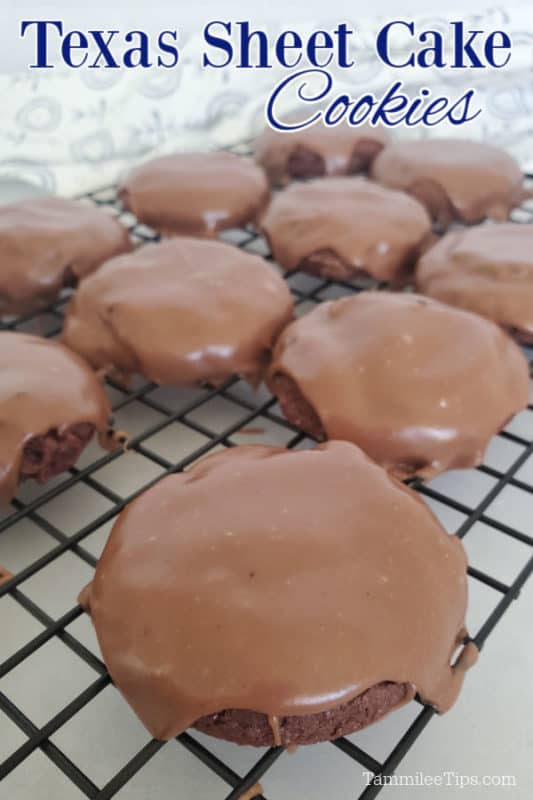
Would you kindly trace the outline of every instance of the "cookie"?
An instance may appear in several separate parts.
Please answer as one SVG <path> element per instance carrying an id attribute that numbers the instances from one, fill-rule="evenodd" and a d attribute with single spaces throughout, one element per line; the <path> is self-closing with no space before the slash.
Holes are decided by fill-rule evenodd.
<path id="1" fill-rule="evenodd" d="M 120 381 L 126 383 L 132 374 L 138 373 L 158 384 L 194 385 L 205 382 L 218 383 L 235 374 L 243 375 L 253 382 L 257 381 L 268 364 L 273 343 L 293 314 L 293 301 L 289 290 L 280 276 L 263 259 L 224 243 L 178 237 L 161 243 L 147 245 L 130 254 L 109 261 L 94 275 L 82 282 L 66 313 L 63 337 L 66 344 L 85 358 L 97 369 L 106 371 Z"/>
<path id="2" fill-rule="evenodd" d="M 474 224 L 488 217 L 502 222 L 507 219 L 512 209 L 519 205 L 530 194 L 524 189 L 522 172 L 517 162 L 506 152 L 490 144 L 459 139 L 427 139 L 394 142 L 384 150 L 373 163 L 371 173 L 373 178 L 388 187 L 408 192 L 424 203 L 432 216 L 442 228 L 446 228 L 454 219 Z"/>
<path id="3" fill-rule="evenodd" d="M 186 472 L 166 477 L 130 504 L 114 526 L 91 584 L 82 593 L 79 600 L 91 616 L 106 665 L 113 681 L 153 736 L 169 740 L 192 725 L 213 735 L 248 745 L 298 745 L 335 738 L 363 727 L 412 699 L 416 692 L 441 713 L 450 708 L 460 691 L 465 671 L 475 660 L 477 651 L 472 642 L 465 645 L 453 666 L 455 649 L 465 640 L 466 558 L 460 539 L 449 536 L 417 494 L 392 478 L 350 443 L 330 442 L 311 450 L 290 451 L 270 446 L 240 446 L 209 456 Z"/>
<path id="4" fill-rule="evenodd" d="M 131 248 L 128 232 L 116 219 L 96 207 L 72 200 L 51 196 L 46 196 L 0 206 L 0 316 L 25 314 L 44 308 L 55 300 L 63 288 L 75 286 L 80 279 L 97 269 L 102 262 Z"/>
<path id="5" fill-rule="evenodd" d="M 342 123 L 333 127 L 327 127 L 319 121 L 313 125 L 302 129 L 287 132 L 266 128 L 255 142 L 255 159 L 264 169 L 272 186 L 283 186 L 295 179 L 300 179 L 330 176 L 351 175 L 366 171 L 374 159 L 390 139 L 384 128 L 367 125 L 352 127 Z"/>
<path id="6" fill-rule="evenodd" d="M 179 153 L 158 158 L 147 162 L 133 169 L 121 185 L 119 195 L 124 206 L 135 215 L 138 220 L 164 235 L 181 235 L 203 237 L 214 237 L 223 229 L 239 227 L 254 221 L 270 200 L 268 185 L 262 170 L 250 161 L 228 152 L 219 151 L 207 153 Z"/>
<path id="7" fill-rule="evenodd" d="M 259 224 L 270 245 L 275 261 L 286 270 L 300 269 L 326 278 L 345 280 L 361 276 L 370 276 L 381 281 L 402 282 L 411 271 L 431 230 L 431 221 L 425 209 L 419 202 L 405 194 L 387 189 L 361 178 L 329 178 L 293 185 L 276 195 Z"/>
<path id="8" fill-rule="evenodd" d="M 316 439 L 344 439 L 359 445 L 369 456 L 399 478 L 430 478 L 447 469 L 472 467 L 480 464 L 490 438 L 505 426 L 512 416 L 527 406 L 529 398 L 529 371 L 526 359 L 511 338 L 489 320 L 417 295 L 382 292 L 367 292 L 320 305 L 286 328 L 277 343 L 267 381 L 288 420 Z"/>
<path id="9" fill-rule="evenodd" d="M 523 344 L 533 344 L 533 226 L 513 223 L 503 223 L 498 225 L 487 225 L 450 233 L 445 236 L 420 259 L 416 273 L 417 286 L 421 292 L 445 303 L 472 311 L 493 320 L 514 335 Z"/>
<path id="10" fill-rule="evenodd" d="M 0 443 L 0 501 L 6 503 L 14 497 L 19 481 L 30 477 L 41 484 L 72 467 L 95 432 L 106 435 L 111 409 L 103 388 L 91 369 L 81 358 L 57 342 L 23 333 L 0 332 L 0 428 L 2 432 Z"/>

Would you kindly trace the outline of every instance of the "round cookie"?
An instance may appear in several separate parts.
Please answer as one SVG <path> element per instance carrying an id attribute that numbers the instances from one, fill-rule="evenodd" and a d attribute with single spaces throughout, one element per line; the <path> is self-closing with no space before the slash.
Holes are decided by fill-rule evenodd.
<path id="1" fill-rule="evenodd" d="M 0 206 L 0 315 L 25 314 L 47 306 L 57 298 L 62 288 L 76 285 L 79 279 L 94 271 L 102 262 L 131 248 L 128 231 L 113 217 L 94 206 L 59 197 L 46 196 Z"/>
<path id="2" fill-rule="evenodd" d="M 368 292 L 322 304 L 286 328 L 276 346 L 267 381 L 288 419 L 316 439 L 345 439 L 359 445 L 369 456 L 399 478 L 418 477 L 429 478 L 447 469 L 473 467 L 481 462 L 489 439 L 509 422 L 513 415 L 527 406 L 529 398 L 529 365 L 517 345 L 497 325 L 476 315 L 416 295 L 381 292 Z"/>
<path id="3" fill-rule="evenodd" d="M 258 379 L 269 362 L 272 346 L 281 330 L 293 316 L 292 296 L 282 278 L 262 259 L 224 243 L 178 237 L 161 243 L 147 245 L 130 254 L 109 261 L 94 275 L 82 282 L 66 313 L 63 337 L 67 345 L 87 359 L 95 368 L 106 370 L 125 383 L 133 373 L 139 373 L 155 383 L 191 385 L 206 382 L 218 383 L 235 374 L 243 375 L 252 382 Z"/>
<path id="4" fill-rule="evenodd" d="M 382 151 L 373 163 L 371 171 L 372 177 L 384 185 L 410 193 L 426 205 L 433 218 L 445 229 L 455 219 L 470 223 L 476 223 L 488 217 L 501 221 L 508 219 L 511 210 L 522 202 L 530 194 L 524 189 L 522 172 L 517 162 L 506 152 L 490 144 L 459 139 L 427 139 L 395 142 Z"/>
<path id="5" fill-rule="evenodd" d="M 154 737 L 169 740 L 192 725 L 214 735 L 247 745 L 306 744 L 353 732 L 413 698 L 415 692 L 442 713 L 452 705 L 460 690 L 465 670 L 475 661 L 477 650 L 471 642 L 464 646 L 452 667 L 456 647 L 465 641 L 466 560 L 461 541 L 448 535 L 418 495 L 389 476 L 351 443 L 331 442 L 310 450 L 291 451 L 269 446 L 240 446 L 209 456 L 184 473 L 168 476 L 126 507 L 115 524 L 91 584 L 80 594 L 80 603 L 90 613 L 111 678 Z"/>
<path id="6" fill-rule="evenodd" d="M 332 128 L 318 122 L 301 130 L 282 132 L 267 127 L 255 142 L 255 159 L 263 167 L 272 186 L 283 186 L 295 179 L 345 175 L 351 175 L 367 170 L 375 157 L 391 139 L 384 128 L 367 125 L 352 127 L 342 123 Z"/>
<path id="7" fill-rule="evenodd" d="M 0 332 L 0 453 L 0 502 L 7 503 L 14 497 L 19 481 L 30 477 L 41 483 L 73 466 L 95 431 L 103 435 L 107 432 L 111 409 L 103 388 L 92 370 L 80 357 L 57 342 L 23 333 Z"/>
<path id="8" fill-rule="evenodd" d="M 183 235 L 203 237 L 214 237 L 224 229 L 238 227 L 254 221 L 269 201 L 269 189 L 264 173 L 249 160 L 228 152 L 219 151 L 207 153 L 180 153 L 161 157 L 147 162 L 133 169 L 125 179 L 119 191 L 119 196 L 124 206 L 134 214 L 138 220 L 164 235 Z"/>
<path id="9" fill-rule="evenodd" d="M 533 226 L 514 223 L 504 223 L 496 225 L 485 225 L 447 234 L 421 258 L 417 266 L 416 276 L 417 286 L 421 292 L 443 302 L 478 313 L 496 322 L 513 334 L 523 344 L 533 344 Z"/>
<path id="10" fill-rule="evenodd" d="M 431 221 L 425 209 L 419 202 L 405 194 L 387 189 L 361 178 L 327 178 L 293 185 L 276 195 L 260 222 L 261 229 L 269 241 L 275 260 L 286 270 L 300 269 L 332 279 L 345 280 L 362 275 L 369 275 L 381 281 L 401 281 L 412 268 L 431 229 Z"/>

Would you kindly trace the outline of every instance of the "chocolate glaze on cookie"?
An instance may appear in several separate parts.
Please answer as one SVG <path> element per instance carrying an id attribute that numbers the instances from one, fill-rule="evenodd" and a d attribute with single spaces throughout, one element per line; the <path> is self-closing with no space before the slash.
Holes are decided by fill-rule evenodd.
<path id="1" fill-rule="evenodd" d="M 362 178 L 329 178 L 290 186 L 275 197 L 260 222 L 261 229 L 268 239 L 275 259 L 286 270 L 300 269 L 334 279 L 345 280 L 361 275 L 369 275 L 381 281 L 403 280 L 414 264 L 431 229 L 431 221 L 424 207 L 417 201 L 406 194 L 389 190 Z"/>
<path id="2" fill-rule="evenodd" d="M 391 138 L 383 128 L 366 125 L 351 127 L 346 124 L 340 124 L 334 127 L 327 127 L 320 121 L 312 126 L 288 132 L 282 132 L 267 128 L 257 139 L 255 145 L 255 159 L 264 169 L 272 186 L 282 186 L 294 179 L 328 176 L 351 175 L 367 170 L 374 159 Z"/>
<path id="3" fill-rule="evenodd" d="M 180 153 L 161 157 L 145 163 L 133 169 L 126 178 L 118 193 L 124 205 L 142 222 L 164 235 L 183 235 L 203 237 L 214 237 L 222 230 L 253 222 L 269 201 L 269 189 L 263 171 L 250 161 L 228 152 L 212 152 L 208 153 Z"/>
<path id="4" fill-rule="evenodd" d="M 506 220 L 511 210 L 522 202 L 530 194 L 524 189 L 522 172 L 518 164 L 509 154 L 495 146 L 484 143 L 458 139 L 429 139 L 423 140 L 396 141 L 385 149 L 373 163 L 371 171 L 372 177 L 387 186 L 409 192 L 426 205 L 433 218 L 445 229 L 455 218 L 470 223 L 478 222 L 488 217 L 500 221 Z"/>
<path id="5" fill-rule="evenodd" d="M 317 439 L 344 439 L 356 443 L 376 461 L 398 477 L 431 477 L 447 469 L 472 467 L 480 463 L 489 440 L 516 413 L 527 406 L 529 395 L 529 372 L 527 362 L 517 345 L 497 325 L 476 315 L 416 295 L 381 292 L 368 292 L 322 304 L 286 328 L 275 348 L 268 383 L 289 420 Z"/>
<path id="6" fill-rule="evenodd" d="M 147 245 L 133 253 L 110 261 L 94 275 L 82 282 L 67 310 L 63 337 L 68 346 L 82 355 L 96 368 L 106 370 L 123 382 L 136 372 L 159 384 L 195 384 L 208 381 L 217 383 L 235 374 L 242 374 L 253 382 L 258 379 L 269 361 L 272 346 L 277 336 L 293 315 L 293 300 L 284 280 L 262 259 L 227 244 L 179 237 L 162 243 Z"/>
<path id="7" fill-rule="evenodd" d="M 476 646 L 467 643 L 455 661 L 456 650 L 465 639 L 466 559 L 460 540 L 446 534 L 430 510 L 414 492 L 393 479 L 352 444 L 333 441 L 311 450 L 292 451 L 268 446 L 235 447 L 204 459 L 185 473 L 168 476 L 128 506 L 114 526 L 92 582 L 79 599 L 91 615 L 105 661 L 114 682 L 154 737 L 169 740 L 196 722 L 200 729 L 241 743 L 290 745 L 328 739 L 359 728 L 411 699 L 416 691 L 439 711 L 447 711 L 459 693 L 465 670 L 476 660 Z"/>
<path id="8" fill-rule="evenodd" d="M 285 745 L 289 747 L 326 741 L 351 734 L 377 721 L 391 711 L 396 709 L 413 699 L 414 691 L 412 684 L 384 681 L 371 687 L 348 702 L 332 709 L 316 713 L 301 715 L 266 715 L 258 712 L 239 709 L 231 709 L 202 717 L 194 723 L 194 727 L 209 735 L 232 741 L 238 744 L 257 746 Z"/>
<path id="9" fill-rule="evenodd" d="M 59 343 L 23 333 L 0 332 L 0 502 L 6 503 L 14 496 L 20 479 L 30 477 L 42 483 L 73 465 L 95 431 L 105 435 L 111 411 L 104 389 L 88 365 L 78 356 Z"/>
<path id="10" fill-rule="evenodd" d="M 58 197 L 47 196 L 22 201 L 9 205 L 0 206 L 0 315 L 23 314 L 42 308 L 54 301 L 63 287 L 76 285 L 79 279 L 94 271 L 102 262 L 131 248 L 128 232 L 115 218 L 93 206 Z"/>
<path id="11" fill-rule="evenodd" d="M 507 223 L 496 225 L 487 225 L 450 233 L 445 236 L 420 259 L 416 273 L 417 286 L 421 292 L 443 302 L 475 312 L 493 320 L 512 333 L 523 343 L 533 343 L 533 225 Z"/>

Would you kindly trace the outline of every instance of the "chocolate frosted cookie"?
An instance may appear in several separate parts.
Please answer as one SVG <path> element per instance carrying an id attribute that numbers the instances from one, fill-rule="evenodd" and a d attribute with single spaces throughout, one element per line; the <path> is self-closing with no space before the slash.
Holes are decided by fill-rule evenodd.
<path id="1" fill-rule="evenodd" d="M 430 232 L 431 222 L 426 210 L 419 202 L 405 194 L 387 189 L 361 178 L 329 178 L 290 186 L 276 196 L 259 224 L 270 244 L 275 260 L 286 270 L 300 269 L 333 279 L 344 280 L 363 275 L 369 275 L 381 281 L 401 281 L 411 269 L 420 253 L 422 244 Z"/>
<path id="2" fill-rule="evenodd" d="M 452 666 L 456 648 L 465 640 L 466 560 L 461 541 L 446 534 L 430 510 L 414 492 L 393 479 L 352 444 L 332 441 L 313 450 L 292 451 L 268 446 L 235 447 L 202 460 L 185 473 L 168 476 L 137 499 L 118 517 L 92 581 L 79 598 L 91 616 L 106 665 L 114 682 L 153 736 L 168 740 L 193 725 L 210 734 L 248 745 L 297 745 L 331 739 L 358 730 L 412 699 L 416 691 L 440 712 L 450 709 L 460 690 L 465 670 L 474 662 L 478 651 L 472 643 L 465 644 Z"/>
<path id="3" fill-rule="evenodd" d="M 355 174 L 367 170 L 375 157 L 389 141 L 389 136 L 383 128 L 366 125 L 351 127 L 343 123 L 333 127 L 326 127 L 321 121 L 301 130 L 283 132 L 268 128 L 257 139 L 255 145 L 255 159 L 264 169 L 272 186 L 282 186 L 294 179 Z"/>
<path id="4" fill-rule="evenodd" d="M 448 234 L 422 257 L 417 267 L 416 280 L 421 292 L 449 304 L 476 312 L 495 321 L 514 335 L 523 343 L 533 343 L 533 225 L 507 223 L 496 225 L 486 225 Z"/>
<path id="5" fill-rule="evenodd" d="M 23 333 L 0 332 L 0 487 L 0 502 L 6 503 L 13 498 L 20 480 L 30 477 L 41 483 L 73 466 L 95 431 L 105 435 L 111 411 L 104 389 L 88 365 L 78 356 L 59 343 Z"/>
<path id="6" fill-rule="evenodd" d="M 529 366 L 517 345 L 498 326 L 478 316 L 416 295 L 367 292 L 321 305 L 286 328 L 276 345 L 268 381 L 289 421 L 317 439 L 345 439 L 359 445 L 373 459 L 399 478 L 418 477 L 428 478 L 448 469 L 478 466 L 491 437 L 507 424 L 513 415 L 527 406 L 529 395 Z"/>
<path id="7" fill-rule="evenodd" d="M 484 143 L 458 139 L 430 139 L 395 142 L 385 149 L 374 162 L 372 168 L 372 177 L 389 187 L 406 191 L 421 200 L 441 227 L 446 228 L 455 218 L 472 224 L 488 217 L 501 221 L 508 219 L 511 210 L 522 202 L 530 194 L 524 189 L 522 172 L 517 162 L 506 152 L 494 146 Z"/>
<path id="8" fill-rule="evenodd" d="M 136 372 L 159 384 L 194 384 L 208 381 L 217 383 L 234 374 L 240 374 L 255 382 L 268 364 L 273 343 L 293 314 L 293 301 L 289 290 L 280 276 L 262 259 L 224 243 L 184 238 L 176 238 L 162 243 L 147 245 L 133 253 L 109 261 L 94 275 L 82 282 L 67 310 L 63 335 L 68 346 L 82 355 L 96 368 L 106 370 L 124 383 Z"/>
<path id="9" fill-rule="evenodd" d="M 105 260 L 130 249 L 129 233 L 115 218 L 95 207 L 59 197 L 47 196 L 0 206 L 0 315 L 25 314 L 44 307 L 54 301 L 65 286 L 75 286 L 79 279 L 92 272 Z"/>
<path id="10" fill-rule="evenodd" d="M 133 169 L 125 179 L 119 191 L 119 195 L 124 205 L 142 222 L 164 235 L 184 235 L 204 237 L 214 237 L 222 230 L 253 222 L 269 201 L 269 188 L 262 170 L 250 161 L 228 152 L 212 152 L 208 153 L 181 153 L 161 157 L 145 163 Z"/>

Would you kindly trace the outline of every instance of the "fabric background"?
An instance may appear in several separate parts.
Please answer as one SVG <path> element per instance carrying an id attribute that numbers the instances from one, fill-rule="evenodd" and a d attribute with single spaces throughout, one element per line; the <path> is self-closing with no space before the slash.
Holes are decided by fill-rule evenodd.
<path id="1" fill-rule="evenodd" d="M 180 64 L 174 69 L 31 71 L 13 75 L 0 75 L 0 176 L 23 178 L 51 191 L 72 197 L 114 183 L 129 166 L 149 157 L 175 150 L 208 149 L 237 143 L 256 134 L 263 127 L 265 98 L 287 70 L 241 70 L 230 67 L 219 70 L 206 70 L 201 67 L 202 37 L 197 33 L 184 42 L 180 39 Z M 436 93 L 459 95 L 463 90 L 474 87 L 483 113 L 473 123 L 448 130 L 439 125 L 430 135 L 443 134 L 487 140 L 505 147 L 519 160 L 525 170 L 533 170 L 533 9 L 501 7 L 479 13 L 421 17 L 415 21 L 419 28 L 436 28 L 449 35 L 449 19 L 462 19 L 470 25 L 488 30 L 502 27 L 513 39 L 512 61 L 502 70 L 393 70 L 380 63 L 375 53 L 375 34 L 385 20 L 371 19 L 357 22 L 356 68 L 336 72 L 336 89 L 357 96 L 371 89 L 378 95 L 399 78 L 413 94 L 423 84 Z M 316 28 L 334 26 L 342 19 L 320 19 L 297 26 L 302 35 Z M 406 133 L 396 128 L 396 135 L 424 136 L 428 131 L 415 128 Z M 272 34 L 288 26 L 281 23 L 270 26 Z"/>

